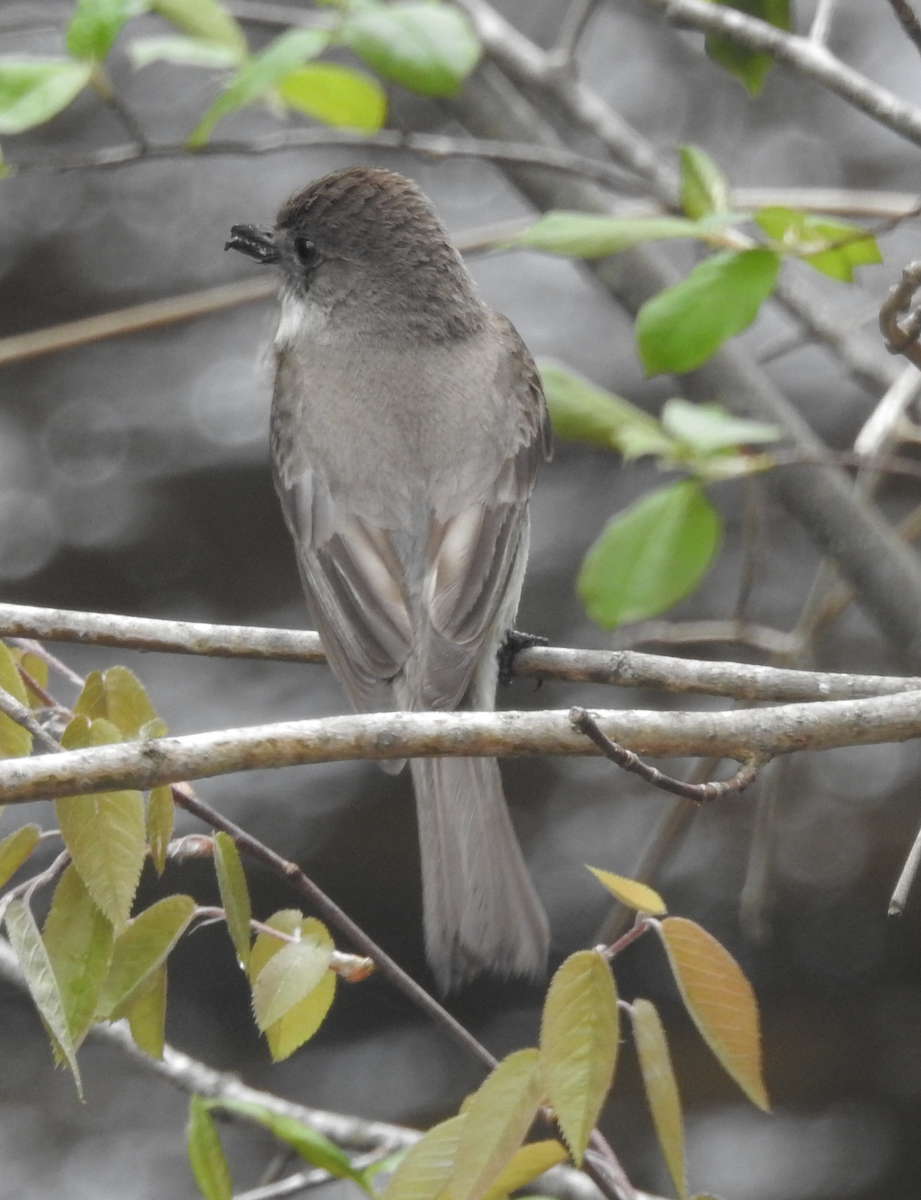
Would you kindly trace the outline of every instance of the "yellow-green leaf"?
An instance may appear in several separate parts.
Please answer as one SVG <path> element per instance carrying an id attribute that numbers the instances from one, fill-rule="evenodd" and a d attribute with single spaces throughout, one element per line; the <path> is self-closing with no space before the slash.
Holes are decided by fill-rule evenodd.
<path id="1" fill-rule="evenodd" d="M 115 666 L 103 673 L 94 670 L 87 677 L 82 691 L 74 707 L 75 714 L 82 714 L 92 719 L 105 718 L 115 726 L 124 739 L 136 738 L 144 726 L 159 718 L 140 680 L 127 667 Z"/>
<path id="2" fill-rule="evenodd" d="M 195 909 L 195 901 L 188 895 L 174 894 L 157 902 L 138 915 L 116 939 L 113 949 L 112 962 L 99 999 L 97 1014 L 100 1019 L 119 1019 L 147 984 L 151 976 L 163 963 L 191 920 Z"/>
<path id="3" fill-rule="evenodd" d="M 683 1200 L 688 1196 L 684 1149 L 683 1126 L 680 1099 L 664 1030 L 655 1006 L 649 1000 L 637 999 L 630 1008 L 636 1047 L 645 1089 L 658 1139 L 678 1196 Z"/>
<path id="4" fill-rule="evenodd" d="M 716 939 L 694 922 L 684 918 L 669 917 L 659 927 L 673 973 L 686 1008 L 708 1045 L 724 1068 L 754 1104 L 765 1110 L 770 1108 L 762 1074 L 759 1017 L 757 1003 L 751 986 L 735 960 Z"/>
<path id="5" fill-rule="evenodd" d="M 41 832 L 39 825 L 30 823 L 21 827 L 0 841 L 0 888 L 7 882 L 29 856 L 39 840 Z"/>
<path id="6" fill-rule="evenodd" d="M 167 982 L 167 971 L 164 963 L 152 972 L 146 983 L 134 996 L 124 1011 L 135 1044 L 152 1059 L 162 1059 L 165 1040 L 165 1025 Z"/>
<path id="7" fill-rule="evenodd" d="M 546 1171 L 566 1160 L 570 1156 L 565 1148 L 556 1138 L 523 1145 L 514 1155 L 508 1165 L 494 1182 L 481 1196 L 479 1200 L 499 1200 L 520 1188 Z"/>
<path id="8" fill-rule="evenodd" d="M 321 62 L 308 64 L 298 68 L 282 79 L 278 86 L 281 97 L 289 106 L 331 126 L 356 129 L 368 133 L 375 132 L 381 128 L 386 118 L 387 106 L 386 93 L 374 80 L 359 72 L 334 63 Z"/>
<path id="9" fill-rule="evenodd" d="M 32 747 L 32 734 L 4 713 L 0 713 L 0 757 L 23 757 L 30 754 Z M 8 647 L 0 640 L 0 688 L 7 692 L 22 705 L 29 706 L 29 698 L 15 661 Z"/>
<path id="10" fill-rule="evenodd" d="M 14 649 L 12 653 L 13 657 L 21 671 L 25 671 L 35 682 L 38 686 L 47 692 L 48 680 L 48 664 L 41 658 L 32 652 Z M 22 680 L 25 686 L 29 704 L 33 707 L 41 707 L 45 704 L 41 696 L 33 690 L 27 680 Z"/>
<path id="11" fill-rule="evenodd" d="M 146 835 L 152 861 L 158 875 L 162 875 L 165 868 L 168 846 L 173 834 L 175 811 L 171 789 L 167 784 L 151 789 L 148 799 L 146 813 Z"/>
<path id="12" fill-rule="evenodd" d="M 280 1061 L 290 1055 L 313 1035 L 322 1023 L 334 999 L 337 977 L 333 971 L 327 970 L 324 976 L 312 990 L 263 1031 L 274 1061 Z M 269 926 L 289 935 L 309 936 L 331 953 L 334 944 L 325 926 L 314 918 L 304 918 L 298 910 L 281 910 L 267 920 Z M 285 947 L 285 942 L 266 934 L 259 934 L 250 952 L 248 971 L 251 982 L 255 982 L 268 962 Z"/>
<path id="13" fill-rule="evenodd" d="M 264 1031 L 284 1016 L 319 984 L 329 969 L 332 947 L 329 940 L 302 934 L 299 941 L 282 944 L 256 977 L 253 987 L 253 1010 L 259 1029 Z"/>
<path id="14" fill-rule="evenodd" d="M 687 217 L 696 220 L 718 213 L 725 213 L 731 210 L 729 182 L 715 162 L 700 148 L 690 143 L 679 146 L 681 208 Z"/>
<path id="15" fill-rule="evenodd" d="M 552 979 L 543 1010 L 540 1045 L 541 1067 L 550 1103 L 575 1161 L 580 1166 L 591 1133 L 612 1083 L 617 1059 L 619 1032 L 619 1020 L 616 989 L 609 965 L 603 956 L 595 951 L 579 951 L 565 960 Z"/>
<path id="16" fill-rule="evenodd" d="M 467 1101 L 464 1108 L 465 1120 L 457 1150 L 454 1168 L 446 1189 L 453 1200 L 476 1200 L 500 1175 L 521 1145 L 543 1099 L 539 1052 L 535 1047 L 511 1053 L 495 1067 L 481 1086 Z"/>
<path id="17" fill-rule="evenodd" d="M 383 1194 L 382 1200 L 432 1200 L 442 1192 L 453 1171 L 455 1159 L 467 1117 L 461 1114 L 432 1127 L 417 1143 L 410 1148 L 393 1173 Z"/>
<path id="18" fill-rule="evenodd" d="M 30 55 L 0 56 L 0 134 L 17 134 L 48 121 L 68 106 L 90 81 L 93 69 L 93 63 L 65 58 Z"/>
<path id="19" fill-rule="evenodd" d="M 75 1047 L 81 1043 L 94 1018 L 100 991 L 110 966 L 114 937 L 112 925 L 94 902 L 74 866 L 70 864 L 61 876 L 43 930 L 43 939 L 61 994 L 69 1031 Z"/>
<path id="20" fill-rule="evenodd" d="M 78 1092 L 82 1097 L 82 1085 L 73 1042 L 69 1031 L 63 999 L 48 955 L 33 916 L 28 907 L 16 897 L 7 903 L 4 917 L 10 941 L 24 976 L 27 987 L 56 1047 L 67 1062 L 74 1077 Z"/>
<path id="21" fill-rule="evenodd" d="M 224 832 L 218 832 L 214 838 L 213 857 L 228 931 L 235 947 L 239 963 L 245 969 L 249 960 L 251 940 L 249 924 L 251 917 L 251 905 L 245 876 L 237 848 L 232 838 Z"/>
<path id="22" fill-rule="evenodd" d="M 600 869 L 589 866 L 588 868 L 609 892 L 625 905 L 638 911 L 654 916 L 660 916 L 667 911 L 666 905 L 657 892 L 646 884 Z"/>
<path id="23" fill-rule="evenodd" d="M 245 36 L 237 21 L 218 0 L 151 0 L 150 9 L 175 25 L 191 37 L 221 45 L 235 52 L 239 60 L 244 59 L 249 51 Z"/>
<path id="24" fill-rule="evenodd" d="M 192 1175 L 199 1190 L 206 1200 L 231 1200 L 233 1189 L 229 1169 L 214 1122 L 208 1110 L 207 1102 L 201 1096 L 193 1096 L 190 1102 L 189 1119 L 187 1129 L 187 1152 Z"/>
<path id="25" fill-rule="evenodd" d="M 55 807 L 59 826 L 75 866 L 93 899 L 117 930 L 123 927 L 129 915 L 146 853 L 144 806 L 140 791 L 124 791 L 96 793 L 56 800 Z M 85 715 L 78 715 L 69 723 L 62 737 L 62 745 L 67 749 L 79 749 L 120 740 L 119 730 L 105 717 L 90 721 Z"/>

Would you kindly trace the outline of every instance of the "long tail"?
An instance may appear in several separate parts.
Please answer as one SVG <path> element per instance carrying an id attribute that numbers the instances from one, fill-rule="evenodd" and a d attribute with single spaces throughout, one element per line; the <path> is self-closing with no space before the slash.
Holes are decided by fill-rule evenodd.
<path id="1" fill-rule="evenodd" d="M 537 978 L 546 970 L 549 936 L 547 920 L 528 873 L 505 803 L 498 765 L 493 758 L 411 759 L 416 796 L 421 848 L 425 937 L 428 960 L 444 993 L 484 971 Z"/>

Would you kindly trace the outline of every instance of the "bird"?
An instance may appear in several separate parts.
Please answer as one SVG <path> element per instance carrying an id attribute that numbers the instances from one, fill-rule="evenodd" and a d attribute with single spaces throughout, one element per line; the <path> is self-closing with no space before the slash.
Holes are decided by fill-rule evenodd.
<path id="1" fill-rule="evenodd" d="M 308 609 L 319 631 L 329 664 L 355 711 L 493 711 L 500 649 L 514 624 L 528 555 L 530 498 L 539 461 L 552 455 L 549 418 L 538 370 L 511 321 L 488 308 L 428 198 L 412 180 L 389 170 L 356 165 L 313 181 L 286 200 L 273 227 L 234 224 L 226 247 L 280 268 L 279 317 L 274 342 L 275 376 L 270 428 L 274 481 L 294 544 Z M 451 757 L 410 759 L 417 808 L 422 869 L 423 919 L 427 960 L 442 993 L 453 991 L 483 972 L 538 980 L 546 972 L 549 926 L 512 826 L 495 758 Z M 383 769 L 397 773 L 406 763 L 387 761 Z"/>

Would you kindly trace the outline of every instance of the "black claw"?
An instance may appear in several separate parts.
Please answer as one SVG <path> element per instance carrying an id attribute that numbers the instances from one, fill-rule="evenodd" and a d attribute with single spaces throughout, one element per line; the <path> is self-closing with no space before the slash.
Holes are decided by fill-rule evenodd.
<path id="1" fill-rule="evenodd" d="M 508 686 L 512 683 L 514 661 L 517 654 L 524 650 L 537 646 L 545 646 L 549 644 L 549 639 L 540 635 L 529 634 L 515 629 L 509 629 L 497 653 L 499 664 L 499 683 L 503 686 Z"/>

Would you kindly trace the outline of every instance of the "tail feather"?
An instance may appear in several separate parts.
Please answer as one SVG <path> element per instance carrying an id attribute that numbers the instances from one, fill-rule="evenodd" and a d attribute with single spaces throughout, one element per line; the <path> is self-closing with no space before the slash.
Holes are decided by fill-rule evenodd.
<path id="1" fill-rule="evenodd" d="M 442 990 L 448 992 L 485 970 L 508 976 L 540 977 L 545 971 L 549 939 L 547 920 L 528 873 L 505 803 L 498 765 L 493 758 L 411 759 L 417 803 L 422 863 L 424 920 L 427 956 Z"/>

